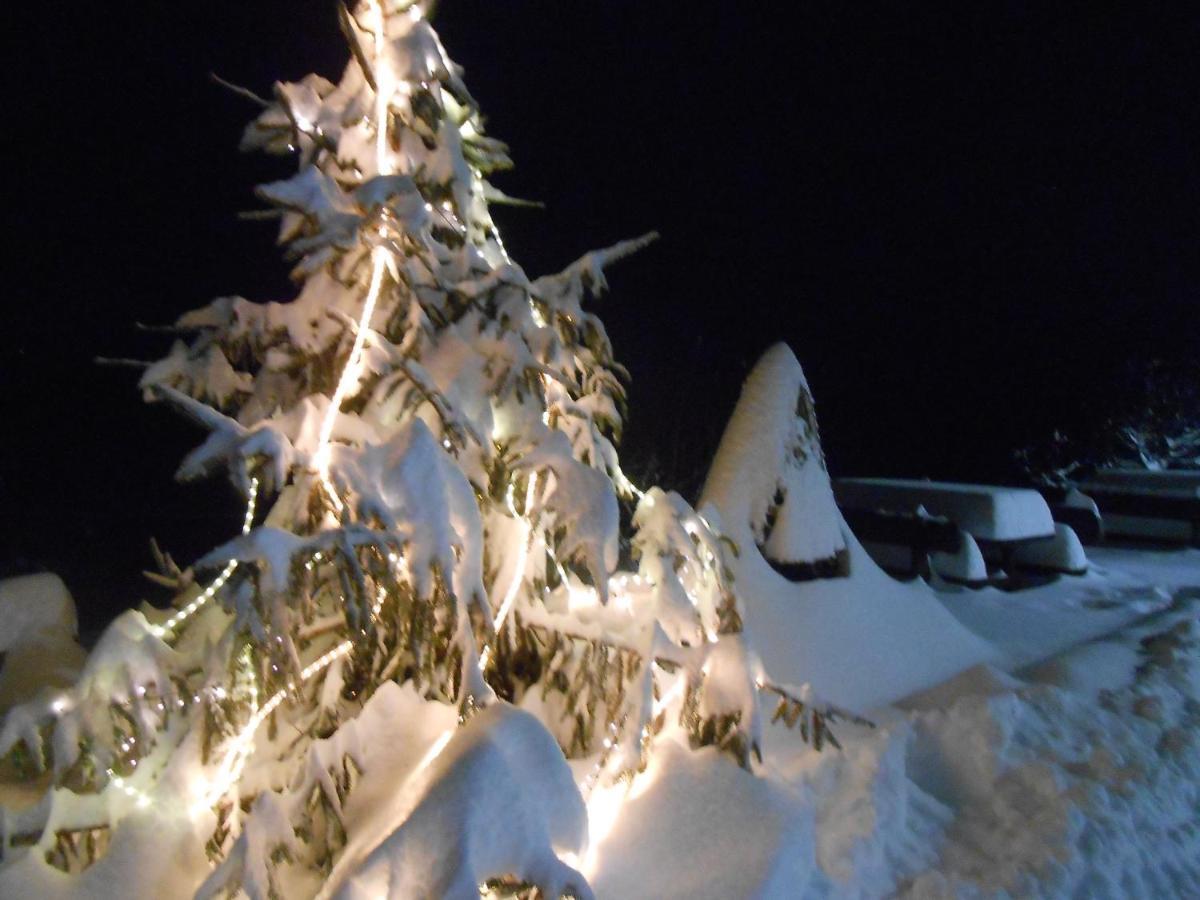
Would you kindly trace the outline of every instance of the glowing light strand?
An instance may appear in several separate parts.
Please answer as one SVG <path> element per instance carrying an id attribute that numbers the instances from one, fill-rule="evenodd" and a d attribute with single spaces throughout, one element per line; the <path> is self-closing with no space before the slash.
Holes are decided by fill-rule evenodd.
<path id="1" fill-rule="evenodd" d="M 372 252 L 372 275 L 350 355 L 340 377 L 321 425 L 314 461 L 314 467 L 334 504 L 341 511 L 341 502 L 328 478 L 329 445 L 341 405 L 360 372 L 367 333 L 380 293 L 390 252 L 380 244 Z M 387 142 L 390 96 L 390 91 L 385 88 L 383 79 L 388 74 L 385 66 L 378 64 L 383 59 L 386 40 L 386 17 L 381 3 L 372 3 L 376 16 L 376 26 L 374 35 L 376 96 L 376 168 L 379 175 L 390 174 L 391 168 Z"/>
<path id="2" fill-rule="evenodd" d="M 329 478 L 330 443 L 340 409 L 352 385 L 359 378 L 368 329 L 378 301 L 389 256 L 387 248 L 379 244 L 372 252 L 372 275 L 351 351 L 322 421 L 313 466 L 335 507 L 340 511 L 343 505 Z M 291 682 L 254 711 L 246 725 L 231 744 L 219 771 L 197 803 L 198 808 L 210 808 L 238 780 L 252 750 L 257 729 L 284 700 L 289 692 L 321 672 L 352 649 L 353 642 L 346 639 L 301 670 L 297 681 Z M 387 145 L 390 92 L 383 80 L 387 73 L 386 66 L 376 65 L 376 166 L 378 175 L 389 174 L 391 169 Z M 375 60 L 383 60 L 386 38 L 386 17 L 381 3 L 372 3 L 377 18 L 374 38 Z M 381 587 L 372 614 L 377 615 L 382 606 L 385 594 Z"/>
<path id="3" fill-rule="evenodd" d="M 616 783 L 605 789 L 596 790 L 601 774 L 608 763 L 610 754 L 619 741 L 627 719 L 627 715 L 618 723 L 610 722 L 608 728 L 609 733 L 603 743 L 604 749 L 596 763 L 585 777 L 580 789 L 585 804 L 589 825 L 589 845 L 582 858 L 570 853 L 563 858 L 579 868 L 588 878 L 593 873 L 598 859 L 598 847 L 615 827 L 625 803 L 632 794 L 636 772 L 632 772 L 625 784 Z M 652 704 L 652 718 L 656 719 L 679 698 L 685 688 L 686 678 L 678 677 L 672 687 Z M 651 736 L 647 727 L 642 727 L 639 738 L 644 750 Z"/>
<path id="4" fill-rule="evenodd" d="M 374 313 L 382 286 L 383 278 L 387 266 L 388 252 L 383 246 L 377 246 L 372 253 L 373 266 L 370 284 L 350 354 L 326 411 L 319 434 L 317 451 L 314 456 L 314 467 L 330 496 L 340 508 L 340 502 L 329 480 L 328 470 L 330 458 L 329 444 L 340 409 L 353 382 L 357 381 L 362 365 L 362 357 L 370 321 Z"/>
<path id="5" fill-rule="evenodd" d="M 347 640 L 340 643 L 302 669 L 297 679 L 288 683 L 287 687 L 276 692 L 262 706 L 257 708 L 241 731 L 231 743 L 217 774 L 208 784 L 194 805 L 194 811 L 211 808 L 233 785 L 239 778 L 253 750 L 254 740 L 258 729 L 286 698 L 288 694 L 330 666 L 333 662 L 349 653 L 353 645 L 353 641 Z"/>
<path id="6" fill-rule="evenodd" d="M 516 509 L 513 499 L 513 488 L 511 484 L 506 495 L 506 503 L 510 512 L 523 525 L 525 532 L 519 544 L 519 552 L 513 578 L 498 610 L 494 624 L 495 631 L 498 633 L 511 610 L 524 577 L 524 572 L 533 535 L 533 527 L 529 520 L 521 516 Z M 536 484 L 537 476 L 535 472 L 529 479 L 525 504 L 526 512 L 530 509 L 536 496 Z M 492 646 L 485 646 L 480 656 L 480 668 L 486 668 L 491 654 Z"/>
<path id="7" fill-rule="evenodd" d="M 134 801 L 138 808 L 146 808 L 151 804 L 150 796 L 129 784 L 128 780 L 117 774 L 112 768 L 108 768 L 105 773 L 109 776 L 110 783 Z"/>
<path id="8" fill-rule="evenodd" d="M 251 674 L 250 683 L 250 705 L 253 712 L 249 720 L 231 744 L 222 763 L 218 768 L 219 773 L 208 785 L 195 805 L 195 810 L 209 808 L 232 787 L 239 778 L 252 752 L 254 739 L 258 729 L 286 698 L 288 693 L 326 669 L 334 662 L 349 653 L 353 646 L 352 640 L 345 640 L 332 648 L 301 670 L 297 680 L 289 682 L 286 688 L 278 691 L 259 708 L 258 704 L 257 681 Z M 380 585 L 372 611 L 372 618 L 377 618 L 386 598 L 386 589 Z M 248 668 L 253 665 L 247 648 L 243 663 Z M 319 561 L 321 554 L 317 554 L 306 566 L 311 567 L 314 561 Z M 396 564 L 400 561 L 396 555 L 390 554 L 389 560 Z"/>
<path id="9" fill-rule="evenodd" d="M 224 586 L 237 568 L 237 561 L 230 561 L 214 580 L 194 599 L 160 625 L 153 626 L 151 630 L 156 637 L 164 639 L 170 635 L 185 621 L 207 604 Z M 255 514 L 259 482 L 256 477 L 250 480 L 248 501 L 241 532 L 244 536 L 251 530 Z"/>

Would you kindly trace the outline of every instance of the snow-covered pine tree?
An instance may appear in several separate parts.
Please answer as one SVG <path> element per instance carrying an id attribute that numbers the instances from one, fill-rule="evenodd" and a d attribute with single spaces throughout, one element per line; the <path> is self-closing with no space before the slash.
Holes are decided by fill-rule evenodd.
<path id="1" fill-rule="evenodd" d="M 245 889 L 254 897 L 280 891 L 284 868 L 319 881 L 334 869 L 347 836 L 341 810 L 360 768 L 354 747 L 373 739 L 367 707 L 384 686 L 407 685 L 428 704 L 447 705 L 468 725 L 480 710 L 506 700 L 535 712 L 568 757 L 592 759 L 582 790 L 637 770 L 652 736 L 670 715 L 689 729 L 694 745 L 719 744 L 746 766 L 759 738 L 758 663 L 745 642 L 719 524 L 670 491 L 636 489 L 621 472 L 615 445 L 621 430 L 624 375 L 601 322 L 584 304 L 605 287 L 605 267 L 648 243 L 653 235 L 588 254 L 558 274 L 532 280 L 509 258 L 488 209 L 505 198 L 487 179 L 510 164 L 504 145 L 485 134 L 478 109 L 429 22 L 425 2 L 364 0 L 340 15 L 352 59 L 336 84 L 316 75 L 281 84 L 245 133 L 243 148 L 298 158 L 298 172 L 257 192 L 276 213 L 299 290 L 293 302 L 262 304 L 227 296 L 179 319 L 185 335 L 140 381 L 148 398 L 169 403 L 207 429 L 207 438 L 179 467 L 184 481 L 225 471 L 248 500 L 242 532 L 183 572 L 168 564 L 166 578 L 179 589 L 170 613 L 127 611 L 103 635 L 76 686 L 16 708 L 4 719 L 0 750 L 33 769 L 51 768 L 55 788 L 37 808 L 6 820 L 6 845 L 31 844 L 56 866 L 72 872 L 96 860 L 116 823 L 139 805 L 181 801 L 204 824 L 210 860 L 222 861 L 203 892 Z M 622 498 L 633 506 L 628 525 L 637 571 L 617 572 Z M 471 871 L 480 880 L 512 873 Z"/>

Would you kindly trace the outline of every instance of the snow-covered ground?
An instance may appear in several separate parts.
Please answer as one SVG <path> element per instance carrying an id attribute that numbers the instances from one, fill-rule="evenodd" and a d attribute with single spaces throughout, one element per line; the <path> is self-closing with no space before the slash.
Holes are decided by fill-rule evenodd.
<path id="1" fill-rule="evenodd" d="M 659 738 L 649 770 L 634 783 L 587 870 L 598 897 L 965 897 L 978 896 L 1175 897 L 1200 895 L 1200 751 L 1193 738 L 1200 714 L 1194 623 L 1200 604 L 1200 552 L 1093 551 L 1096 572 L 1024 592 L 950 590 L 937 598 L 959 621 L 996 643 L 997 662 L 979 665 L 925 692 L 871 712 L 877 728 L 841 727 L 842 752 L 814 753 L 782 726 L 769 729 L 764 764 L 757 777 L 736 770 L 712 752 L 691 753 L 670 737 Z M 872 658 L 851 656 L 847 664 L 871 668 Z"/>
<path id="2" fill-rule="evenodd" d="M 364 772 L 344 807 L 351 841 L 330 885 L 353 897 L 386 878 L 396 847 L 428 859 L 430 880 L 469 875 L 480 853 L 499 855 L 539 873 L 554 865 L 550 847 L 587 877 L 597 897 L 838 897 L 1087 896 L 1195 896 L 1200 890 L 1200 750 L 1193 739 L 1200 713 L 1194 621 L 1200 605 L 1200 551 L 1091 550 L 1092 572 L 1022 592 L 941 588 L 924 597 L 989 653 L 988 659 L 915 694 L 866 709 L 876 728 L 842 724 L 836 732 L 844 748 L 818 753 L 781 725 L 767 728 L 764 763 L 748 774 L 712 749 L 691 751 L 683 731 L 670 726 L 653 741 L 648 768 L 630 783 L 599 789 L 587 799 L 592 845 L 582 852 L 562 758 L 512 715 L 485 737 L 465 729 L 447 746 L 454 720 L 445 707 L 424 704 L 407 690 L 382 691 L 364 713 L 364 730 L 387 736 L 354 749 Z M 192 826 L 175 806 L 155 804 L 130 814 L 105 858 L 75 880 L 19 850 L 0 871 L 0 896 L 105 896 L 194 890 L 207 873 L 203 860 L 185 851 Z M 864 670 L 864 678 L 903 668 L 894 657 L 872 652 L 869 642 L 845 652 L 846 665 Z M 924 675 L 939 647 L 932 643 L 901 656 Z M 494 779 L 514 785 L 511 798 L 470 787 Z M 922 587 L 897 585 L 891 600 L 910 603 Z M 472 838 L 460 819 L 473 808 L 481 830 Z M 159 848 L 163 865 L 143 858 L 147 846 Z M 246 833 L 247 852 L 266 837 Z M 545 878 L 570 879 L 565 865 Z M 387 727 L 368 728 L 373 714 Z M 285 886 L 304 896 L 304 883 Z"/>

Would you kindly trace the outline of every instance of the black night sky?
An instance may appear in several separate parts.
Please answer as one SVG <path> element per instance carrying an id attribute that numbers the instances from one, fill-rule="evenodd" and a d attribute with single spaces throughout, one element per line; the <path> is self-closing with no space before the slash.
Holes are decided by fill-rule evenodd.
<path id="1" fill-rule="evenodd" d="M 610 273 L 613 290 L 599 310 L 633 379 L 626 468 L 693 494 L 750 364 L 773 341 L 788 341 L 808 371 L 832 472 L 1011 480 L 1013 450 L 1053 428 L 1099 414 L 1127 359 L 1196 358 L 1200 244 L 1200 16 L 1191 4 L 987 4 L 611 2 L 445 0 L 434 22 L 489 119 L 489 132 L 509 142 L 518 169 L 496 180 L 509 194 L 545 201 L 547 209 L 497 211 L 510 251 L 532 276 L 557 269 L 586 250 L 658 228 L 662 241 Z M 156 358 L 168 339 L 134 330 L 134 322 L 165 323 L 220 294 L 282 300 L 292 294 L 268 224 L 239 221 L 255 183 L 288 174 L 284 161 L 239 156 L 236 142 L 254 107 L 208 81 L 210 70 L 260 92 L 313 70 L 336 78 L 346 58 L 331 0 L 212 0 L 202 3 L 24 4 L 6 13 L 20 42 L 7 85 L 4 317 L 0 345 L 4 432 L 0 442 L 0 576 L 46 567 L 63 574 L 90 628 L 124 605 L 167 597 L 141 578 L 153 534 L 185 564 L 237 528 L 240 506 L 223 482 L 181 487 L 171 479 L 180 457 L 203 436 L 166 410 L 141 404 L 134 370 L 96 367 L 93 356 Z"/>

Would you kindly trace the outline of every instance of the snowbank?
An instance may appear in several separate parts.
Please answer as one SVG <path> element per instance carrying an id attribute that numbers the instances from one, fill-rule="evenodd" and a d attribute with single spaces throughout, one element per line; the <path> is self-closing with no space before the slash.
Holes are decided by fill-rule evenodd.
<path id="1" fill-rule="evenodd" d="M 850 577 L 794 584 L 779 576 L 741 535 L 732 535 L 744 549 L 735 563 L 735 577 L 746 606 L 747 630 L 772 679 L 794 685 L 810 683 L 818 695 L 836 704 L 860 711 L 884 705 L 944 680 L 973 665 L 1000 660 L 996 649 L 955 620 L 924 582 L 899 583 L 878 568 L 847 529 L 851 573 Z"/>
<path id="2" fill-rule="evenodd" d="M 478 886 L 489 878 L 512 874 L 540 886 L 546 896 L 555 897 L 569 885 L 582 900 L 589 896 L 586 881 L 557 855 L 582 853 L 587 839 L 587 817 L 570 769 L 551 735 L 534 716 L 499 702 L 476 714 L 466 725 L 435 740 L 413 767 L 385 760 L 389 749 L 379 745 L 353 798 L 373 805 L 369 809 L 347 808 L 348 831 L 353 836 L 322 895 L 346 898 L 478 897 Z M 393 686 L 385 686 L 392 696 L 383 701 L 398 708 L 412 704 Z M 411 772 L 407 779 L 396 778 L 405 769 Z M 381 735 L 371 733 L 367 740 L 375 743 Z"/>
<path id="3" fill-rule="evenodd" d="M 57 575 L 43 573 L 0 581 L 0 652 L 4 661 L 0 673 L 0 714 L 18 702 L 28 699 L 41 689 L 67 687 L 74 682 L 83 664 L 85 653 L 77 641 L 77 623 L 74 603 L 66 587 Z"/>
<path id="4" fill-rule="evenodd" d="M 786 345 L 772 347 L 750 375 L 712 465 L 700 504 L 717 508 L 724 531 L 741 549 L 733 564 L 737 590 L 745 605 L 747 631 L 772 680 L 795 685 L 810 683 L 817 694 L 838 705 L 861 711 L 882 705 L 946 679 L 972 665 L 997 660 L 997 651 L 950 615 L 925 583 L 897 583 L 876 565 L 849 530 L 831 499 L 827 475 L 822 467 L 823 487 L 809 483 L 813 493 L 830 498 L 807 512 L 816 520 L 805 524 L 816 534 L 836 530 L 848 555 L 849 576 L 794 584 L 775 572 L 759 550 L 754 531 L 756 509 L 750 501 L 756 487 L 778 477 L 777 461 L 763 458 L 758 451 L 794 428 L 790 417 L 767 417 L 762 411 L 795 410 L 797 386 L 805 384 L 800 366 Z"/>
<path id="5" fill-rule="evenodd" d="M 814 889 L 823 890 L 828 882 L 815 864 L 815 817 L 800 797 L 765 779 L 755 777 L 733 766 L 711 749 L 696 754 L 670 740 L 658 741 L 650 767 L 639 777 L 621 809 L 616 829 L 596 848 L 596 870 L 590 873 L 597 898 L 796 897 Z"/>
<path id="6" fill-rule="evenodd" d="M 811 563 L 829 559 L 845 549 L 820 441 L 812 396 L 806 378 L 790 349 L 782 342 L 767 350 L 743 384 L 741 397 L 726 428 L 706 480 L 704 497 L 721 496 L 726 504 L 720 511 L 745 524 L 769 558 L 782 563 Z"/>

